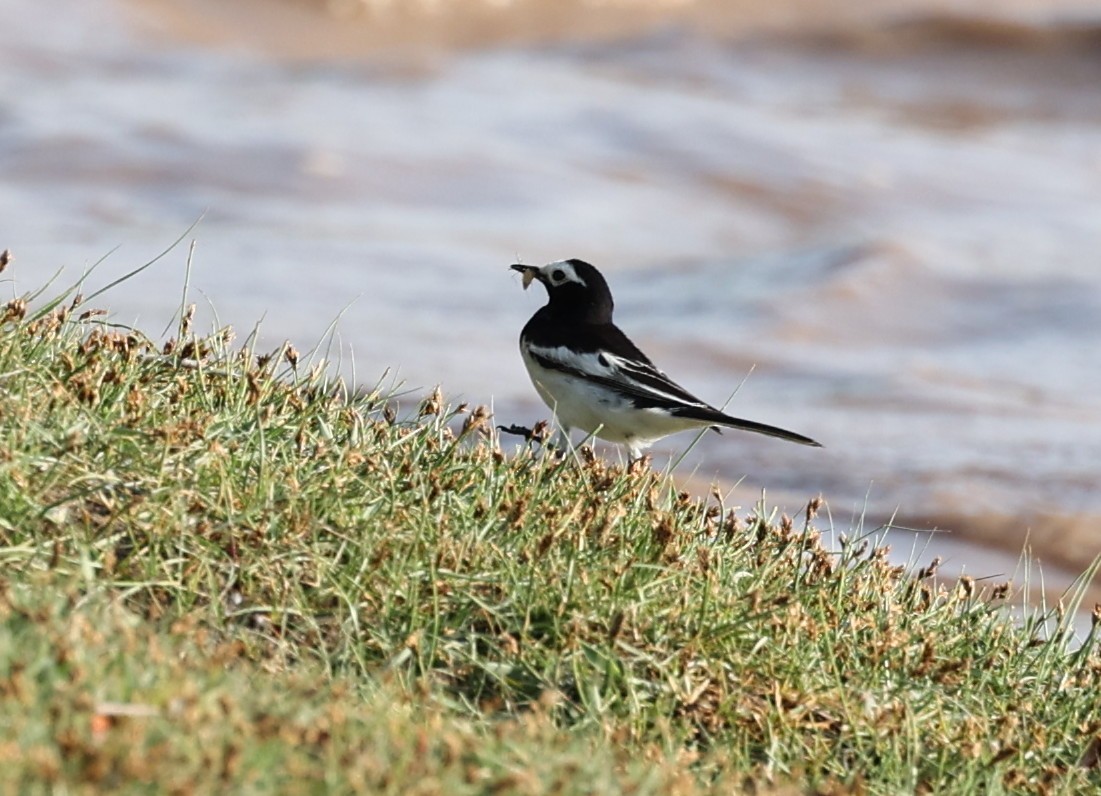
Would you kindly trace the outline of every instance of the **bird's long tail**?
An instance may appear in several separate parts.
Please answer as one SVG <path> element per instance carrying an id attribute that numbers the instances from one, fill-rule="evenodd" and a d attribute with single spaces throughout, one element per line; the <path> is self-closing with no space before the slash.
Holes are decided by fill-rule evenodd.
<path id="1" fill-rule="evenodd" d="M 725 427 L 762 434 L 814 447 L 823 447 L 820 443 L 806 436 L 762 423 L 736 418 L 723 414 L 715 423 Z"/>

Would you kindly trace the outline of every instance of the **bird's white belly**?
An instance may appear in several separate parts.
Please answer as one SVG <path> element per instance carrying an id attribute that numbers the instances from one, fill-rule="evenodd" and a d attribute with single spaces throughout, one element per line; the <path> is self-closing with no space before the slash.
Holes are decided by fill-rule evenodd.
<path id="1" fill-rule="evenodd" d="M 603 386 L 582 380 L 560 371 L 544 368 L 525 353 L 524 360 L 533 383 L 541 398 L 554 413 L 560 425 L 566 428 L 577 428 L 612 443 L 633 443 L 641 446 L 675 432 L 707 425 L 703 422 L 674 417 L 660 410 L 635 408 L 630 400 Z"/>

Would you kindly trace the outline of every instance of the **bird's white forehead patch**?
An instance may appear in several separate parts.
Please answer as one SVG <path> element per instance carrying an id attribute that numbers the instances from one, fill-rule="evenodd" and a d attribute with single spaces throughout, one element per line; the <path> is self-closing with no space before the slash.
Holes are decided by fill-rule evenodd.
<path id="1" fill-rule="evenodd" d="M 569 282 L 573 282 L 586 287 L 585 281 L 579 277 L 573 264 L 568 261 L 556 261 L 544 266 L 541 271 L 547 283 L 554 286 L 559 286 Z"/>

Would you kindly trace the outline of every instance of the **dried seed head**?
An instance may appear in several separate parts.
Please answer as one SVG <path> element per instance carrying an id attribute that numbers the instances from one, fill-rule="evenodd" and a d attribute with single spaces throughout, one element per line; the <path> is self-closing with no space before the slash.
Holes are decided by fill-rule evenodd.
<path id="1" fill-rule="evenodd" d="M 388 404 L 383 408 L 383 416 L 386 423 L 392 426 L 396 421 L 397 413 L 393 406 Z"/>
<path id="2" fill-rule="evenodd" d="M 98 386 L 90 375 L 85 374 L 72 379 L 70 382 L 70 387 L 77 400 L 84 404 L 93 405 L 99 402 L 99 391 Z"/>
<path id="3" fill-rule="evenodd" d="M 0 323 L 5 323 L 9 321 L 21 321 L 26 316 L 27 308 L 27 304 L 25 300 L 21 298 L 17 298 L 10 301 L 5 305 L 3 314 L 0 318 Z"/>
<path id="4" fill-rule="evenodd" d="M 299 354 L 293 345 L 289 343 L 285 343 L 284 354 L 285 359 L 293 368 L 297 368 L 299 358 Z"/>
<path id="5" fill-rule="evenodd" d="M 676 527 L 669 516 L 667 515 L 662 517 L 652 528 L 652 534 L 655 541 L 663 548 L 672 541 L 676 534 Z"/>
<path id="6" fill-rule="evenodd" d="M 959 586 L 964 596 L 968 598 L 972 597 L 974 593 L 974 580 L 971 576 L 965 575 L 961 575 L 959 581 Z"/>
<path id="7" fill-rule="evenodd" d="M 545 443 L 550 437 L 552 432 L 548 420 L 540 420 L 531 428 L 531 439 L 541 444 Z"/>
<path id="8" fill-rule="evenodd" d="M 180 337 L 184 337 L 190 334 L 192 323 L 196 310 L 196 304 L 190 304 L 185 310 L 181 319 L 180 328 Z"/>
<path id="9" fill-rule="evenodd" d="M 931 562 L 929 566 L 921 569 L 917 574 L 917 578 L 921 580 L 935 576 L 939 567 L 942 562 L 942 558 L 940 556 L 936 556 Z"/>
<path id="10" fill-rule="evenodd" d="M 254 403 L 258 402 L 262 394 L 262 388 L 257 374 L 250 371 L 247 375 L 247 394 L 249 403 Z"/>
<path id="11" fill-rule="evenodd" d="M 4 270 L 12 260 L 12 256 L 9 248 L 2 251 L 4 252 L 0 252 L 0 273 Z"/>
<path id="12" fill-rule="evenodd" d="M 722 529 L 725 536 L 728 539 L 732 538 L 740 529 L 741 522 L 735 511 L 732 507 L 727 513 L 722 524 Z"/>
<path id="13" fill-rule="evenodd" d="M 420 406 L 418 416 L 423 417 L 433 415 L 437 416 L 441 413 L 443 404 L 443 395 L 438 385 L 431 394 L 423 400 Z"/>
<path id="14" fill-rule="evenodd" d="M 177 353 L 181 360 L 200 360 L 204 355 L 204 348 L 202 344 L 194 340 L 190 340 L 182 344 Z"/>
<path id="15" fill-rule="evenodd" d="M 462 427 L 461 435 L 464 436 L 472 431 L 485 431 L 491 415 L 487 407 L 483 405 L 479 405 L 475 409 L 465 420 Z"/>
<path id="16" fill-rule="evenodd" d="M 824 502 L 822 496 L 818 495 L 809 501 L 806 508 L 806 521 L 809 523 L 816 517 Z"/>
<path id="17" fill-rule="evenodd" d="M 139 414 L 145 403 L 145 395 L 135 386 L 131 386 L 127 393 L 125 401 L 126 409 L 131 415 L 135 415 Z"/>

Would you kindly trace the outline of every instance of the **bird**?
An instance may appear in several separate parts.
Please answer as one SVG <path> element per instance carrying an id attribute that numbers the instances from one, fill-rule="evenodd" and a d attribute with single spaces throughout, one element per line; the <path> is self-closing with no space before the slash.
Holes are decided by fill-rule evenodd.
<path id="1" fill-rule="evenodd" d="M 807 436 L 757 422 L 733 417 L 698 398 L 661 371 L 613 322 L 614 301 L 608 284 L 596 267 L 580 259 L 565 259 L 540 266 L 512 264 L 509 269 L 521 273 L 524 290 L 535 280 L 545 286 L 549 301 L 532 316 L 520 333 L 520 352 L 535 390 L 553 413 L 559 429 L 558 444 L 568 449 L 570 432 L 575 429 L 626 448 L 630 464 L 640 460 L 649 446 L 666 436 L 683 430 L 722 427 L 758 433 L 813 447 L 823 447 Z"/>

